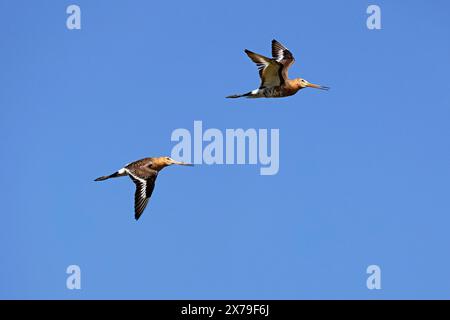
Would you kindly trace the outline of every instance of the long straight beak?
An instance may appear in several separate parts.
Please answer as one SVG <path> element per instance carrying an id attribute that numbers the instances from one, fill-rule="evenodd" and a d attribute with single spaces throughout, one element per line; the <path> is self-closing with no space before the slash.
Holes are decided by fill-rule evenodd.
<path id="1" fill-rule="evenodd" d="M 174 159 L 172 163 L 174 164 L 186 166 L 193 166 L 193 164 L 182 162 L 176 161 Z"/>
<path id="2" fill-rule="evenodd" d="M 316 84 L 309 83 L 307 86 L 313 88 L 319 89 L 322 90 L 327 90 L 327 92 L 330 88 L 330 87 L 318 85 Z"/>

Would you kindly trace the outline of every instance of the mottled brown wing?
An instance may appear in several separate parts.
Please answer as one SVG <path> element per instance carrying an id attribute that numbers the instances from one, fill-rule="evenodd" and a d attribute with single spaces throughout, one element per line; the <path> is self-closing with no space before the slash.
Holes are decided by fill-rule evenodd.
<path id="1" fill-rule="evenodd" d="M 132 180 L 136 185 L 135 198 L 135 219 L 138 220 L 142 214 L 146 207 L 153 192 L 158 172 L 147 167 L 135 168 L 137 169 L 128 170 L 129 175 Z"/>
<path id="2" fill-rule="evenodd" d="M 288 70 L 290 67 L 295 61 L 295 60 L 292 54 L 287 48 L 277 41 L 278 40 L 273 39 L 272 42 L 272 55 L 275 60 L 282 65 L 282 69 L 281 71 L 282 77 L 284 81 L 288 80 Z"/>
<path id="3" fill-rule="evenodd" d="M 257 64 L 261 81 L 260 89 L 263 88 L 279 86 L 284 83 L 284 81 L 281 76 L 281 72 L 282 65 L 275 60 L 253 52 L 245 49 L 245 52 L 250 58 L 253 62 Z"/>
<path id="4" fill-rule="evenodd" d="M 144 167 L 150 167 L 152 163 L 153 158 L 151 158 L 147 157 L 133 162 L 126 165 L 125 168 L 132 170 Z"/>

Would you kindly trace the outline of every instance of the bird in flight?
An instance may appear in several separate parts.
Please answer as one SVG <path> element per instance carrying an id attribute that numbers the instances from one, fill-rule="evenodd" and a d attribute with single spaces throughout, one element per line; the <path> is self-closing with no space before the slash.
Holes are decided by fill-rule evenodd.
<path id="1" fill-rule="evenodd" d="M 116 172 L 110 175 L 97 178 L 95 181 L 103 181 L 112 178 L 125 176 L 129 176 L 136 186 L 135 197 L 135 219 L 138 220 L 146 207 L 154 189 L 156 179 L 160 170 L 166 167 L 174 164 L 188 166 L 192 166 L 192 164 L 176 161 L 169 157 L 157 157 L 155 158 L 145 158 L 128 164 Z"/>
<path id="2" fill-rule="evenodd" d="M 295 60 L 291 52 L 283 45 L 274 39 L 272 42 L 272 59 L 245 49 L 245 52 L 258 67 L 261 83 L 259 88 L 244 94 L 237 94 L 228 96 L 225 98 L 237 98 L 241 97 L 252 98 L 270 98 L 285 97 L 293 95 L 303 88 L 309 87 L 324 90 L 329 90 L 329 87 L 319 85 L 311 83 L 302 78 L 288 79 L 288 69 L 295 61 Z"/>

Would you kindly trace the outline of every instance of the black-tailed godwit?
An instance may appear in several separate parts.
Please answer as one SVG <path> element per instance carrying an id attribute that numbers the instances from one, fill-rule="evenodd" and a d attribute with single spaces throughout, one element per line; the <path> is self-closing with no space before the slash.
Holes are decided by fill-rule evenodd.
<path id="1" fill-rule="evenodd" d="M 125 176 L 129 176 L 136 185 L 135 198 L 135 219 L 138 220 L 146 207 L 151 196 L 155 186 L 155 182 L 159 172 L 164 168 L 173 164 L 189 166 L 192 166 L 192 164 L 176 161 L 168 157 L 157 157 L 155 158 L 145 158 L 128 164 L 124 167 L 111 175 L 99 177 L 94 181 L 103 181 L 112 178 Z"/>
<path id="2" fill-rule="evenodd" d="M 259 74 L 261 79 L 261 83 L 259 88 L 244 94 L 239 94 L 227 96 L 227 98 L 237 98 L 241 97 L 252 98 L 274 98 L 291 96 L 295 94 L 300 90 L 307 87 L 315 88 L 323 90 L 329 90 L 329 87 L 313 84 L 302 78 L 288 79 L 288 70 L 295 60 L 291 52 L 283 45 L 274 39 L 272 42 L 272 59 L 245 49 L 245 53 L 249 56 L 252 61 L 256 63 L 259 70 Z"/>

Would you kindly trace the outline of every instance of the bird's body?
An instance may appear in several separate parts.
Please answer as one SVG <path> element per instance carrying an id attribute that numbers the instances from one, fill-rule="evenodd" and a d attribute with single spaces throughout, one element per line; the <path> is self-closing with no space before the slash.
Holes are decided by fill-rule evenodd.
<path id="1" fill-rule="evenodd" d="M 300 90 L 304 88 L 309 87 L 325 90 L 330 89 L 327 87 L 313 84 L 301 78 L 291 79 L 288 78 L 288 68 L 296 61 L 289 50 L 276 40 L 272 40 L 272 54 L 273 58 L 269 58 L 246 49 L 245 52 L 250 58 L 258 66 L 261 83 L 259 88 L 244 94 L 231 95 L 226 98 L 237 98 L 241 97 L 252 98 L 275 98 L 291 96 L 295 94 Z"/>
<path id="2" fill-rule="evenodd" d="M 155 182 L 159 172 L 164 168 L 173 164 L 184 165 L 191 165 L 189 164 L 173 160 L 169 157 L 159 157 L 155 158 L 149 157 L 129 163 L 122 168 L 111 175 L 99 177 L 94 181 L 103 181 L 112 178 L 125 176 L 129 176 L 136 185 L 135 200 L 135 219 L 138 220 L 147 205 L 155 186 Z"/>
<path id="3" fill-rule="evenodd" d="M 294 95 L 301 89 L 297 83 L 293 80 L 287 80 L 283 85 L 279 85 L 270 87 L 263 87 L 242 95 L 230 96 L 227 98 L 236 98 L 240 97 L 255 98 L 279 98 L 286 97 Z"/>

